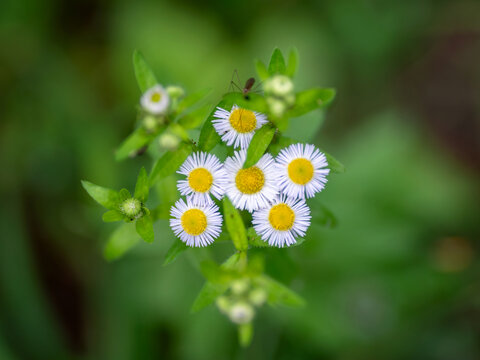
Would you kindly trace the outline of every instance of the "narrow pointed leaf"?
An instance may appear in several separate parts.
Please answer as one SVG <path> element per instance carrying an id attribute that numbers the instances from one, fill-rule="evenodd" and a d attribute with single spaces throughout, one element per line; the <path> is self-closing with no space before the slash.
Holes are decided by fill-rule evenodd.
<path id="1" fill-rule="evenodd" d="M 290 77 L 294 76 L 297 70 L 298 66 L 298 50 L 295 48 L 291 50 L 289 55 L 288 62 L 285 74 Z"/>
<path id="2" fill-rule="evenodd" d="M 331 173 L 344 173 L 345 171 L 345 166 L 337 160 L 331 155 L 327 153 L 324 152 L 325 155 L 328 163 L 328 167 L 331 171 Z"/>
<path id="3" fill-rule="evenodd" d="M 178 239 L 175 239 L 173 243 L 167 252 L 166 256 L 165 254 L 165 259 L 163 263 L 163 267 L 175 261 L 179 255 L 189 248 L 185 243 Z"/>
<path id="4" fill-rule="evenodd" d="M 83 180 L 82 184 L 84 188 L 93 199 L 98 203 L 108 209 L 116 209 L 119 203 L 119 194 L 114 190 L 96 185 L 88 181 Z"/>
<path id="5" fill-rule="evenodd" d="M 154 139 L 157 134 L 149 133 L 142 127 L 138 128 L 126 138 L 120 146 L 115 153 L 115 158 L 118 162 L 130 156 L 134 156 L 139 150 L 150 143 Z"/>
<path id="6" fill-rule="evenodd" d="M 282 52 L 277 48 L 275 48 L 271 57 L 268 69 L 268 71 L 270 75 L 281 74 L 285 74 L 286 69 L 285 62 Z"/>
<path id="7" fill-rule="evenodd" d="M 270 76 L 270 75 L 264 63 L 260 60 L 256 60 L 255 65 L 257 73 L 260 79 L 263 81 L 269 78 Z"/>
<path id="8" fill-rule="evenodd" d="M 177 150 L 172 151 L 168 151 L 160 158 L 156 162 L 150 175 L 150 187 L 154 185 L 158 181 L 166 177 L 175 173 L 190 154 L 192 152 L 192 148 L 190 144 L 181 143 Z"/>
<path id="9" fill-rule="evenodd" d="M 149 182 L 148 175 L 144 167 L 142 167 L 138 176 L 135 189 L 134 196 L 136 198 L 140 200 L 144 203 L 147 201 L 149 192 Z"/>
<path id="10" fill-rule="evenodd" d="M 239 212 L 233 205 L 229 199 L 226 196 L 223 200 L 224 215 L 226 227 L 237 250 L 244 251 L 248 249 L 248 243 L 245 226 L 241 216 Z"/>
<path id="11" fill-rule="evenodd" d="M 123 188 L 119 191 L 119 197 L 121 201 L 124 201 L 131 198 L 132 197 L 130 193 L 127 189 Z"/>
<path id="12" fill-rule="evenodd" d="M 178 123 L 180 125 L 184 128 L 187 129 L 192 129 L 196 128 L 202 124 L 202 122 L 208 114 L 209 108 L 210 110 L 210 105 L 206 104 L 206 105 L 199 108 L 179 118 Z"/>
<path id="13" fill-rule="evenodd" d="M 177 114 L 179 114 L 187 109 L 192 106 L 196 104 L 207 96 L 211 91 L 210 89 L 202 89 L 202 90 L 195 92 L 184 97 L 178 104 L 176 111 Z"/>
<path id="14" fill-rule="evenodd" d="M 133 54 L 133 62 L 135 74 L 140 90 L 144 92 L 154 86 L 158 83 L 156 78 L 153 72 L 149 66 L 146 62 L 142 54 L 136 49 Z"/>
<path id="15" fill-rule="evenodd" d="M 320 88 L 315 88 L 300 92 L 296 94 L 296 101 L 294 107 L 287 112 L 287 117 L 298 117 L 316 109 L 324 108 L 332 102 L 335 96 L 335 90 L 327 88 L 324 89 Z"/>
<path id="16" fill-rule="evenodd" d="M 268 147 L 275 133 L 275 128 L 267 124 L 256 131 L 251 141 L 247 151 L 247 156 L 243 167 L 246 168 L 250 167 L 256 164 L 263 155 Z"/>
<path id="17" fill-rule="evenodd" d="M 145 215 L 136 221 L 136 230 L 137 232 L 143 240 L 151 244 L 154 240 L 154 235 L 153 224 L 151 216 Z"/>
<path id="18" fill-rule="evenodd" d="M 109 210 L 102 215 L 102 220 L 105 222 L 115 222 L 124 220 L 125 216 L 118 210 Z"/>
<path id="19" fill-rule="evenodd" d="M 247 237 L 249 245 L 255 247 L 269 247 L 269 246 L 268 242 L 262 240 L 260 236 L 256 233 L 254 228 L 252 227 L 250 227 L 247 231 Z"/>
<path id="20" fill-rule="evenodd" d="M 295 292 L 279 282 L 265 275 L 264 275 L 256 279 L 260 285 L 267 291 L 268 295 L 268 303 L 273 306 L 279 305 L 292 306 L 292 307 L 303 306 L 305 303 L 304 299 L 297 294 Z"/>
<path id="21" fill-rule="evenodd" d="M 127 224 L 123 224 L 120 226 L 112 233 L 107 242 L 104 249 L 104 255 L 105 259 L 111 261 L 119 258 L 125 254 L 129 250 L 139 242 L 140 238 L 135 229 L 135 226 L 132 222 Z"/>

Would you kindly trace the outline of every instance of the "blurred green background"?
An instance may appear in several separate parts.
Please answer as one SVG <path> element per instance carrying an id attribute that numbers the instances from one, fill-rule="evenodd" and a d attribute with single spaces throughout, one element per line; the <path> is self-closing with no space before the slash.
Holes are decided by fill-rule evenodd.
<path id="1" fill-rule="evenodd" d="M 1 168 L 0 313 L 0 359 L 368 359 L 480 359 L 479 189 L 480 151 L 480 2 L 431 0 L 225 1 L 1 0 L 0 7 L 0 155 Z M 234 68 L 244 80 L 254 74 L 253 58 L 267 61 L 275 45 L 286 51 L 296 45 L 301 57 L 296 89 L 315 86 L 336 87 L 338 96 L 326 114 L 320 130 L 305 120 L 291 130 L 293 137 L 313 141 L 346 164 L 347 173 L 330 176 L 326 189 L 317 198 L 335 213 L 339 224 L 333 229 L 314 222 L 304 245 L 293 249 L 268 251 L 267 272 L 306 297 L 307 307 L 297 309 L 263 307 L 255 320 L 255 336 L 250 349 L 239 349 L 235 327 L 212 306 L 192 316 L 188 311 L 204 280 L 185 253 L 168 268 L 160 264 L 174 237 L 165 222 L 157 224 L 155 244 L 141 244 L 119 261 L 108 263 L 101 257 L 105 238 L 114 228 L 101 222 L 101 210 L 81 188 L 80 178 L 113 188 L 132 187 L 141 165 L 151 166 L 146 156 L 116 164 L 112 153 L 134 126 L 139 95 L 130 58 L 135 47 L 141 50 L 163 83 L 182 85 L 190 92 L 207 87 L 214 89 L 210 99 L 213 103 L 227 90 Z M 220 262 L 232 248 L 219 244 L 212 254 Z"/>

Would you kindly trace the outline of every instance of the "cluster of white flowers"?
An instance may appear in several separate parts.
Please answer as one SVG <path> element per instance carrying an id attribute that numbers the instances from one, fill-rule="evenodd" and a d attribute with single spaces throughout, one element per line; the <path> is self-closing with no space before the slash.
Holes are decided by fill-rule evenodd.
<path id="1" fill-rule="evenodd" d="M 326 157 L 315 146 L 307 144 L 294 144 L 282 149 L 275 159 L 270 153 L 264 154 L 256 164 L 248 168 L 243 168 L 247 155 L 247 149 L 256 130 L 268 122 L 265 115 L 241 108 L 234 105 L 230 111 L 220 108 L 216 111 L 213 126 L 225 143 L 239 149 L 222 164 L 215 155 L 202 152 L 197 152 L 188 157 L 178 172 L 187 178 L 178 182 L 177 186 L 182 196 L 186 196 L 186 202 L 180 200 L 172 207 L 170 224 L 175 234 L 189 246 L 208 246 L 221 234 L 222 217 L 217 206 L 210 196 L 220 200 L 226 195 L 237 209 L 249 211 L 252 215 L 252 224 L 257 234 L 270 245 L 279 247 L 290 246 L 296 242 L 296 238 L 304 236 L 310 224 L 311 215 L 305 199 L 312 197 L 325 187 L 329 171 Z"/>

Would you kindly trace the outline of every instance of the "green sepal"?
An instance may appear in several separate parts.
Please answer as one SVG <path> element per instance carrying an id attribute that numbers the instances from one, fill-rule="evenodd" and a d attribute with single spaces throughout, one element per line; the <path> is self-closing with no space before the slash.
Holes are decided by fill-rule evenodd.
<path id="1" fill-rule="evenodd" d="M 151 216 L 147 215 L 142 216 L 144 217 L 139 218 L 136 222 L 136 231 L 145 242 L 151 243 L 154 241 L 154 237 L 153 222 Z"/>
<path id="2" fill-rule="evenodd" d="M 260 159 L 263 155 L 268 147 L 275 133 L 275 128 L 268 124 L 266 124 L 256 131 L 249 145 L 245 162 L 242 168 L 247 168 L 252 166 L 256 164 Z"/>
<path id="3" fill-rule="evenodd" d="M 135 245 L 137 244 L 140 239 L 136 231 L 133 223 L 127 223 L 120 226 L 111 234 L 104 248 L 104 252 L 103 253 L 106 260 L 110 261 L 118 259 L 122 256 Z"/>
<path id="4" fill-rule="evenodd" d="M 149 193 L 149 182 L 148 175 L 144 167 L 142 167 L 137 178 L 137 180 L 135 188 L 134 197 L 138 199 L 144 203 L 147 201 Z"/>
<path id="5" fill-rule="evenodd" d="M 316 109 L 324 108 L 332 102 L 335 96 L 335 90 L 330 88 L 315 88 L 300 92 L 296 94 L 295 105 L 291 109 L 287 111 L 286 115 L 290 118 L 294 117 L 298 117 Z"/>
<path id="6" fill-rule="evenodd" d="M 115 153 L 115 157 L 116 161 L 120 161 L 130 156 L 134 155 L 143 147 L 148 145 L 155 137 L 159 133 L 151 133 L 146 131 L 143 127 L 139 127 L 125 139 Z"/>
<path id="7" fill-rule="evenodd" d="M 165 256 L 164 263 L 163 261 L 163 266 L 165 266 L 175 261 L 180 254 L 189 248 L 185 243 L 178 239 L 175 239 L 173 243 L 170 247 Z"/>
<path id="8" fill-rule="evenodd" d="M 136 49 L 133 54 L 133 63 L 135 74 L 139 87 L 142 92 L 146 91 L 157 84 L 158 84 L 157 80 L 153 72 L 149 66 L 146 62 L 142 54 Z"/>
<path id="9" fill-rule="evenodd" d="M 154 185 L 158 181 L 166 177 L 175 173 L 179 168 L 184 161 L 185 161 L 192 151 L 192 146 L 189 144 L 181 143 L 177 150 L 172 151 L 168 151 L 161 157 L 156 161 L 151 172 L 149 177 L 150 187 Z"/>
<path id="10" fill-rule="evenodd" d="M 297 48 L 293 48 L 290 52 L 289 54 L 288 63 L 286 68 L 285 75 L 292 77 L 295 75 L 298 68 L 298 60 L 299 56 Z"/>
<path id="11" fill-rule="evenodd" d="M 98 203 L 108 209 L 112 210 L 117 208 L 120 202 L 119 195 L 117 192 L 111 189 L 99 186 L 85 180 L 82 180 L 82 185 L 89 195 Z"/>
<path id="12" fill-rule="evenodd" d="M 125 217 L 122 212 L 121 212 L 118 210 L 109 210 L 102 215 L 102 220 L 105 222 L 114 222 L 121 221 L 125 219 Z"/>
<path id="13" fill-rule="evenodd" d="M 224 197 L 223 202 L 224 215 L 226 227 L 228 231 L 237 250 L 244 251 L 248 249 L 248 243 L 245 226 L 241 216 L 238 210 L 236 209 L 228 198 L 229 197 Z"/>
<path id="14" fill-rule="evenodd" d="M 277 74 L 285 74 L 286 70 L 285 61 L 282 52 L 277 48 L 275 48 L 272 54 L 269 65 L 268 70 L 268 71 L 271 76 Z"/>

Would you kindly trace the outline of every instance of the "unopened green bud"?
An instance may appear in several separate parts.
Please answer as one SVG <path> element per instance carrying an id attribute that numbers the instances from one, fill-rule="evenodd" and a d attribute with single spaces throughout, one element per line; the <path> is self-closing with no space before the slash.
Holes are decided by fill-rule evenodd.
<path id="1" fill-rule="evenodd" d="M 126 216 L 132 219 L 141 216 L 142 212 L 142 205 L 140 201 L 138 199 L 134 198 L 130 198 L 126 200 L 121 204 L 120 209 Z"/>
<path id="2" fill-rule="evenodd" d="M 279 117 L 283 116 L 286 109 L 286 105 L 283 101 L 273 97 L 268 97 L 267 99 L 267 103 L 269 107 L 271 113 L 275 116 Z"/>
<path id="3" fill-rule="evenodd" d="M 254 308 L 247 303 L 242 301 L 243 302 L 238 302 L 232 305 L 228 313 L 228 315 L 231 321 L 237 324 L 245 324 L 251 322 L 255 314 Z"/>
<path id="4" fill-rule="evenodd" d="M 225 296 L 219 296 L 216 300 L 216 304 L 220 311 L 227 314 L 230 309 L 231 304 L 229 299 Z"/>
<path id="5" fill-rule="evenodd" d="M 149 115 L 148 115 L 144 117 L 142 122 L 143 126 L 148 132 L 154 132 L 158 124 L 157 118 L 153 116 Z"/>
<path id="6" fill-rule="evenodd" d="M 293 93 L 294 87 L 292 80 L 288 76 L 282 75 L 275 75 L 265 81 L 264 88 L 265 93 L 275 95 L 273 96 L 283 97 Z"/>
<path id="7" fill-rule="evenodd" d="M 267 294 L 266 291 L 260 288 L 256 288 L 249 293 L 248 297 L 251 303 L 255 305 L 256 306 L 260 306 L 264 304 L 267 298 Z"/>
<path id="8" fill-rule="evenodd" d="M 239 280 L 235 280 L 231 285 L 231 290 L 233 294 L 237 295 L 241 295 L 247 291 L 249 289 L 250 285 L 248 280 L 246 279 L 243 279 Z"/>
<path id="9" fill-rule="evenodd" d="M 171 133 L 165 133 L 160 136 L 159 140 L 159 144 L 163 149 L 168 150 L 176 150 L 181 140 L 178 136 Z"/>
<path id="10" fill-rule="evenodd" d="M 178 86 L 168 86 L 166 89 L 167 92 L 171 98 L 178 98 L 184 96 L 185 92 L 183 88 Z"/>

